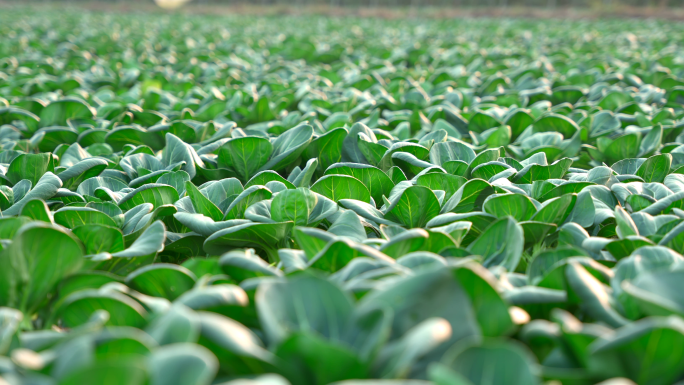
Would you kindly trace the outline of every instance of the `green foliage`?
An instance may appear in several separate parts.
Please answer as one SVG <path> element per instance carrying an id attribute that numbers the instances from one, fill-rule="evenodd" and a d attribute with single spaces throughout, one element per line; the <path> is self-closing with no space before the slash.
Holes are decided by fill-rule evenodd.
<path id="1" fill-rule="evenodd" d="M 4 7 L 0 21 L 0 384 L 407 384 L 593 384 L 619 377 L 614 383 L 675 384 L 684 381 L 684 64 L 681 58 L 682 27 L 666 22 L 493 20 L 452 21 L 228 17 L 141 14 L 119 15 L 32 12 Z"/>

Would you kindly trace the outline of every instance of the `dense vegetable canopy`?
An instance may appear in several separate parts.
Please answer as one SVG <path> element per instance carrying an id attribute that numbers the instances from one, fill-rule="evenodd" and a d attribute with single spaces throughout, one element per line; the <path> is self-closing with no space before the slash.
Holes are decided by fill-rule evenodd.
<path id="1" fill-rule="evenodd" d="M 621 376 L 623 384 L 668 385 L 684 379 L 684 81 L 683 26 L 654 22 L 462 21 L 284 18 L 36 13 L 2 9 L 0 25 L 0 383 L 19 384 L 239 384 L 538 384 L 552 379 L 564 384 L 591 384 Z"/>

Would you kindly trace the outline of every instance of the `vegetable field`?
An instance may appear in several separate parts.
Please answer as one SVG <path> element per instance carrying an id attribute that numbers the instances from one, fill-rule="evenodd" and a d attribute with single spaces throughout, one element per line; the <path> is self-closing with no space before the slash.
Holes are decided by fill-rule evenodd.
<path id="1" fill-rule="evenodd" d="M 28 11 L 4 8 L 0 18 L 0 384 L 224 385 L 435 385 L 627 384 L 672 385 L 684 379 L 684 25 L 654 21 L 468 20 L 396 20 L 308 17 L 267 18 Z"/>

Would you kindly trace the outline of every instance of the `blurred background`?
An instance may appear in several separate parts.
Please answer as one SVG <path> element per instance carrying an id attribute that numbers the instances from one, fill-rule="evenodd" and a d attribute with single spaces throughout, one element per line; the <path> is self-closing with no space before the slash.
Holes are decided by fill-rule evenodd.
<path id="1" fill-rule="evenodd" d="M 596 17 L 651 17 L 684 20 L 684 0 L 189 0 L 0 0 L 0 6 L 33 5 L 48 5 L 81 7 L 96 10 L 147 11 L 158 10 L 160 5 L 167 9 L 193 13 L 205 13 L 301 14 L 312 13 L 319 14 L 365 16 L 378 17 L 396 17 L 417 16 L 447 18 L 469 16 L 561 17 L 589 18 Z"/>
<path id="2" fill-rule="evenodd" d="M 651 6 L 667 7 L 684 5 L 684 0 L 547 0 L 191 0 L 187 6 L 216 5 L 223 5 L 227 6 L 236 5 L 274 5 L 348 7 L 458 7 L 467 6 L 472 7 L 513 6 L 517 5 L 530 6 L 557 6 L 561 7 L 574 6 L 588 6 L 602 4 L 606 5 L 611 3 L 646 7 Z M 58 2 L 79 4 L 96 3 L 112 4 L 123 3 L 145 3 L 154 4 L 155 0 L 50 0 L 2 0 L 6 3 L 41 3 Z"/>

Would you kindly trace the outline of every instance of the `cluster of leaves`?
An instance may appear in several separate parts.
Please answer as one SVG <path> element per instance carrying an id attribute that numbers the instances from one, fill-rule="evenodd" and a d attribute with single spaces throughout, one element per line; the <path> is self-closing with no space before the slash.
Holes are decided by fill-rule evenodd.
<path id="1" fill-rule="evenodd" d="M 611 383 L 671 384 L 684 379 L 684 109 L 684 62 L 681 25 L 646 22 L 573 23 L 510 21 L 443 22 L 312 19 L 277 19 L 23 13 L 15 9 L 0 15 L 0 280 L 0 383 L 19 384 L 430 384 L 537 384 L 550 379 L 565 384 L 591 384 L 619 377 Z"/>

